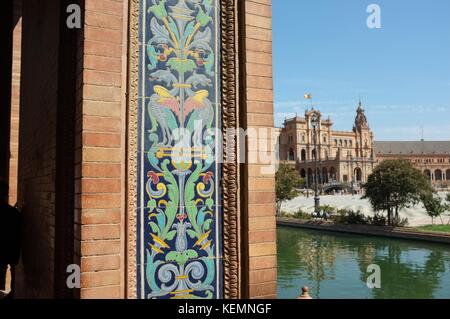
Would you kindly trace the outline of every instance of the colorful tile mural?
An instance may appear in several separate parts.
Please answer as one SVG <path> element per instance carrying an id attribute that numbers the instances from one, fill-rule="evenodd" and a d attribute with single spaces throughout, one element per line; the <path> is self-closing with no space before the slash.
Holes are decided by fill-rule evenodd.
<path id="1" fill-rule="evenodd" d="M 140 24 L 139 125 L 138 180 L 137 293 L 140 298 L 180 298 L 209 299 L 222 297 L 222 279 L 221 214 L 220 190 L 221 170 L 220 161 L 215 151 L 219 143 L 216 137 L 220 129 L 219 40 L 219 15 L 218 0 L 140 0 Z"/>

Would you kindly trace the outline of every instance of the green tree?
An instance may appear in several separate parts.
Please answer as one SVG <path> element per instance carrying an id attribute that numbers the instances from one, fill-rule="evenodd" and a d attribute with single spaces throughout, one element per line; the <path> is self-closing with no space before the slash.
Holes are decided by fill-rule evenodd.
<path id="1" fill-rule="evenodd" d="M 427 213 L 432 219 L 432 223 L 434 226 L 434 220 L 439 217 L 441 221 L 442 225 L 444 222 L 442 218 L 442 216 L 448 209 L 449 208 L 447 204 L 443 203 L 442 199 L 440 197 L 436 196 L 435 197 L 432 193 L 430 194 L 425 194 L 422 198 L 422 202 L 425 208 Z"/>
<path id="2" fill-rule="evenodd" d="M 404 208 L 418 204 L 425 195 L 433 192 L 431 185 L 423 174 L 418 170 L 414 168 L 410 162 L 398 160 L 387 160 L 378 165 L 371 175 L 369 176 L 368 181 L 363 187 L 365 191 L 365 198 L 369 200 L 372 206 L 375 211 L 386 211 L 388 215 L 388 224 L 392 225 L 393 217 L 399 222 L 399 211 Z"/>
<path id="3" fill-rule="evenodd" d="M 450 211 L 450 193 L 448 193 L 446 197 L 446 203 L 447 211 Z M 450 220 L 449 218 L 448 225 L 450 225 Z"/>
<path id="4" fill-rule="evenodd" d="M 281 206 L 284 201 L 291 200 L 298 196 L 299 192 L 297 191 L 297 187 L 302 183 L 302 179 L 299 177 L 298 173 L 295 169 L 290 166 L 286 164 L 281 164 L 276 174 L 276 195 L 277 215 L 279 215 L 281 211 Z"/>

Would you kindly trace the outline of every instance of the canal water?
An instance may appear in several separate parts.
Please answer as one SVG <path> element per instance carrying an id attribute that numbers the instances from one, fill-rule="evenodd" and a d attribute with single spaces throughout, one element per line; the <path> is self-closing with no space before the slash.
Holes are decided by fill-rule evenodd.
<path id="1" fill-rule="evenodd" d="M 450 246 L 446 245 L 415 241 L 314 231 L 285 227 L 279 227 L 277 231 L 278 261 L 278 298 L 285 299 L 293 299 L 299 296 L 301 287 L 306 286 L 310 287 L 310 295 L 316 299 L 450 299 Z M 381 270 L 381 289 L 368 289 L 367 280 L 371 273 L 367 272 L 369 265 L 378 265 Z"/>

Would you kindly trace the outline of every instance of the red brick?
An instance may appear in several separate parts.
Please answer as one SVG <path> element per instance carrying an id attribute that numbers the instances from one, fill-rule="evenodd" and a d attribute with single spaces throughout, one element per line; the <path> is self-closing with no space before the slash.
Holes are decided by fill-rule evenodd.
<path id="1" fill-rule="evenodd" d="M 97 240 L 95 241 L 83 241 L 81 244 L 81 256 L 93 256 L 104 255 L 119 254 L 121 251 L 121 240 Z"/>
<path id="2" fill-rule="evenodd" d="M 120 207 L 121 203 L 121 196 L 118 194 L 83 194 L 82 197 L 82 202 L 83 208 L 115 208 Z"/>
<path id="3" fill-rule="evenodd" d="M 84 209 L 81 219 L 81 223 L 84 225 L 103 224 L 120 224 L 121 220 L 121 211 L 118 209 Z"/>
<path id="4" fill-rule="evenodd" d="M 82 182 L 82 191 L 84 194 L 91 193 L 120 193 L 122 185 L 120 179 L 83 179 Z"/>
<path id="5" fill-rule="evenodd" d="M 93 133 L 92 133 L 87 132 L 83 134 L 83 144 L 84 146 L 107 147 L 120 147 L 121 145 L 121 136 L 118 134 Z"/>
<path id="6" fill-rule="evenodd" d="M 116 270 L 111 271 L 91 272 L 83 272 L 81 275 L 81 287 L 83 288 L 98 287 L 107 286 L 120 285 L 120 271 Z"/>
<path id="7" fill-rule="evenodd" d="M 109 163 L 84 163 L 82 167 L 82 172 L 83 176 L 87 178 L 91 177 L 106 178 L 119 178 L 121 175 L 121 164 Z"/>
<path id="8" fill-rule="evenodd" d="M 116 239 L 120 238 L 120 225 L 83 225 L 81 228 L 81 236 L 82 240 L 99 240 Z"/>
<path id="9" fill-rule="evenodd" d="M 109 270 L 115 270 L 120 269 L 120 255 L 112 255 L 108 256 L 101 256 L 81 257 L 81 271 L 84 272 L 102 271 Z"/>
<path id="10" fill-rule="evenodd" d="M 121 298 L 121 287 L 119 286 L 108 286 L 104 287 L 86 288 L 81 289 L 81 293 L 80 294 L 82 299 L 117 299 Z"/>

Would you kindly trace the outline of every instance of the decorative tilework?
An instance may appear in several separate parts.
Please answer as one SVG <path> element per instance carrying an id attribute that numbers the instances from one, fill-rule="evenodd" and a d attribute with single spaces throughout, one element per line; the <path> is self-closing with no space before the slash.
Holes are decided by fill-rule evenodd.
<path id="1" fill-rule="evenodd" d="M 219 55 L 219 15 L 218 0 L 140 0 L 139 54 L 139 132 L 137 186 L 138 193 L 137 252 L 137 295 L 141 298 L 222 298 L 221 197 L 220 191 L 221 165 L 216 152 L 220 127 L 220 76 L 218 67 Z"/>

